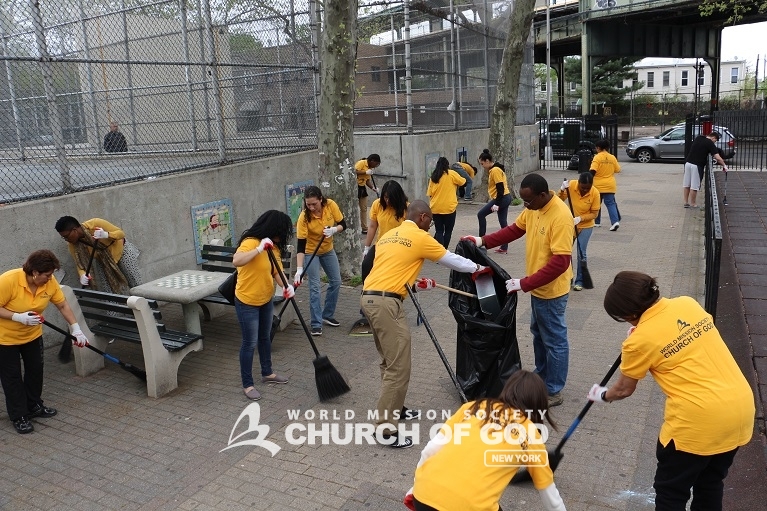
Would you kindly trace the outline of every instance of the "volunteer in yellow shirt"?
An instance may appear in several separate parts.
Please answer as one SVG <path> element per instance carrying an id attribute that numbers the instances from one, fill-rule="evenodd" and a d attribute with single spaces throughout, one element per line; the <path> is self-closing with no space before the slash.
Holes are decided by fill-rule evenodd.
<path id="1" fill-rule="evenodd" d="M 408 203 L 408 199 L 400 184 L 393 180 L 389 180 L 381 187 L 381 197 L 373 202 L 370 209 L 370 218 L 363 252 L 362 277 L 363 283 L 372 266 L 375 249 L 375 241 L 388 231 L 399 226 L 405 221 Z"/>
<path id="2" fill-rule="evenodd" d="M 600 204 L 600 193 L 593 185 L 593 176 L 587 172 L 579 174 L 578 180 L 564 180 L 559 193 L 560 199 L 570 201 L 572 209 L 571 213 L 575 215 L 573 220 L 575 226 L 577 257 L 586 264 L 587 259 L 587 248 L 593 230 L 594 220 L 599 212 Z M 580 292 L 583 288 L 583 279 L 581 264 L 577 264 L 577 270 L 573 290 Z"/>
<path id="3" fill-rule="evenodd" d="M 477 172 L 477 169 L 471 165 L 465 162 L 455 162 L 449 167 L 466 180 L 466 184 L 458 190 L 459 197 L 463 197 L 465 201 L 469 202 L 472 201 L 473 180 Z"/>
<path id="4" fill-rule="evenodd" d="M 60 266 L 59 260 L 50 250 L 38 250 L 29 255 L 22 268 L 10 270 L 0 275 L 0 382 L 4 391 L 7 413 L 15 429 L 21 434 L 31 433 L 35 429 L 29 419 L 54 417 L 57 411 L 44 405 L 41 396 L 43 385 L 42 313 L 51 302 L 55 305 L 69 325 L 70 333 L 75 337 L 74 344 L 81 348 L 88 343 L 53 274 Z M 22 361 L 24 368 L 22 376 Z"/>
<path id="5" fill-rule="evenodd" d="M 239 356 L 243 392 L 247 398 L 255 401 L 261 398 L 260 392 L 254 388 L 252 369 L 255 349 L 258 348 L 262 383 L 286 384 L 289 380 L 273 371 L 271 359 L 271 332 L 273 317 L 273 301 L 275 280 L 280 287 L 284 286 L 278 272 L 283 272 L 280 253 L 284 253 L 293 232 L 292 221 L 288 215 L 276 210 L 269 210 L 261 215 L 252 226 L 242 234 L 232 261 L 238 272 L 235 293 L 235 307 L 242 334 L 242 340 Z M 293 285 L 288 285 L 283 291 L 283 297 L 288 300 L 294 296 Z M 273 250 L 278 267 L 273 266 L 267 253 L 268 248 Z"/>
<path id="6" fill-rule="evenodd" d="M 540 377 L 526 370 L 517 370 L 507 381 L 498 398 L 488 398 L 464 404 L 442 427 L 440 431 L 423 449 L 415 474 L 414 486 L 411 490 L 416 508 L 433 509 L 444 511 L 496 511 L 500 508 L 499 501 L 520 466 L 525 466 L 539 492 L 544 511 L 565 511 L 565 506 L 555 485 L 552 470 L 548 463 L 545 445 L 536 427 L 544 426 L 544 418 L 549 419 L 546 387 Z M 507 462 L 515 456 L 524 455 L 541 461 L 528 464 Z M 504 461 L 493 461 L 495 456 L 504 455 Z"/>
<path id="7" fill-rule="evenodd" d="M 621 172 L 620 166 L 615 156 L 609 153 L 609 141 L 605 140 L 600 140 L 595 144 L 597 152 L 591 163 L 590 171 L 594 178 L 593 186 L 600 192 L 601 201 L 603 200 L 607 208 L 611 224 L 610 231 L 616 231 L 619 227 L 621 218 L 615 198 L 615 194 L 617 191 L 617 183 L 614 174 Z M 595 222 L 598 228 L 601 224 L 601 206 Z"/>
<path id="8" fill-rule="evenodd" d="M 333 243 L 333 236 L 345 230 L 346 224 L 338 205 L 332 200 L 325 197 L 317 186 L 308 186 L 304 194 L 304 210 L 300 213 L 297 223 L 297 266 L 294 278 L 294 286 L 298 286 L 305 270 L 309 282 L 310 298 L 311 332 L 314 336 L 322 335 L 322 323 L 338 328 L 341 324 L 334 317 L 339 295 L 341 283 L 340 267 Z M 321 303 L 320 265 L 328 278 L 328 288 L 326 294 L 324 308 Z M 320 243 L 315 259 L 318 261 L 305 260 L 305 255 L 313 253 Z"/>
<path id="9" fill-rule="evenodd" d="M 121 294 L 129 294 L 129 289 L 141 284 L 140 268 L 137 261 L 140 252 L 136 246 L 126 240 L 125 234 L 121 228 L 101 218 L 93 218 L 82 223 L 72 216 L 63 216 L 56 222 L 55 229 L 68 244 L 68 249 L 75 262 L 80 279 L 80 284 L 94 289 Z M 94 248 L 96 252 L 88 276 L 86 273 Z"/>
<path id="10" fill-rule="evenodd" d="M 427 195 L 430 199 L 430 206 L 433 216 L 435 231 L 435 239 L 446 248 L 448 248 L 456 220 L 457 196 L 457 189 L 465 184 L 466 180 L 453 170 L 449 168 L 449 161 L 444 157 L 439 157 L 434 170 L 431 174 L 427 190 Z"/>
<path id="11" fill-rule="evenodd" d="M 543 378 L 549 393 L 549 406 L 556 406 L 564 402 L 560 393 L 565 385 L 568 371 L 569 348 L 565 315 L 571 279 L 573 275 L 571 264 L 572 243 L 574 236 L 573 218 L 568 207 L 553 191 L 549 190 L 547 181 L 538 174 L 532 173 L 525 176 L 520 185 L 519 194 L 525 207 L 513 224 L 492 234 L 481 237 L 467 236 L 460 239 L 472 241 L 480 247 L 484 245 L 489 248 L 513 241 L 527 234 L 525 254 L 527 276 L 521 279 L 512 278 L 506 282 L 507 292 L 525 291 L 531 293 L 531 309 L 530 330 L 532 334 L 535 359 L 535 372 Z"/>
<path id="12" fill-rule="evenodd" d="M 427 233 L 432 221 L 432 214 L 427 204 L 421 200 L 416 200 L 408 206 L 407 220 L 400 226 L 391 230 L 378 239 L 372 270 L 365 280 L 360 301 L 361 307 L 371 326 L 376 347 L 382 360 L 380 366 L 382 381 L 381 393 L 376 408 L 377 424 L 390 424 L 384 436 L 392 448 L 406 448 L 414 445 L 411 438 L 397 436 L 396 430 L 401 414 L 406 418 L 416 418 L 404 407 L 411 371 L 411 336 L 404 307 L 403 300 L 407 293 L 405 286 L 413 286 L 426 258 L 458 272 L 471 273 L 484 269 L 480 265 L 448 251 Z M 430 279 L 419 279 L 418 286 L 421 290 L 434 288 L 434 281 Z"/>
<path id="13" fill-rule="evenodd" d="M 714 324 L 713 318 L 692 297 L 661 298 L 657 282 L 650 276 L 640 272 L 625 271 L 618 273 L 605 293 L 604 310 L 615 320 L 633 324 L 621 349 L 620 377 L 610 389 L 594 384 L 587 398 L 595 402 L 608 402 L 624 399 L 632 395 L 639 381 L 649 372 L 666 396 L 664 420 L 660 430 L 656 451 L 658 462 L 654 481 L 656 510 L 684 510 L 693 490 L 692 509 L 722 509 L 723 481 L 739 447 L 750 441 L 754 427 L 755 408 L 753 392 Z"/>
<path id="14" fill-rule="evenodd" d="M 362 159 L 356 162 L 355 169 L 357 179 L 358 197 L 360 213 L 360 223 L 362 234 L 367 234 L 367 199 L 368 195 L 366 187 L 374 190 L 377 194 L 379 193 L 374 185 L 371 177 L 373 170 L 379 166 L 381 162 L 380 156 L 374 153 L 369 155 L 366 159 Z"/>
<path id="15" fill-rule="evenodd" d="M 478 162 L 484 168 L 488 175 L 488 193 L 491 200 L 483 207 L 479 211 L 477 214 L 479 225 L 479 235 L 482 236 L 486 233 L 487 226 L 485 218 L 493 212 L 497 213 L 500 227 L 505 228 L 508 224 L 507 220 L 508 214 L 508 209 L 511 203 L 512 198 L 508 187 L 507 178 L 502 166 L 495 163 L 492 156 L 486 148 L 478 158 Z M 503 243 L 495 252 L 502 254 L 506 254 L 508 247 L 508 243 Z"/>

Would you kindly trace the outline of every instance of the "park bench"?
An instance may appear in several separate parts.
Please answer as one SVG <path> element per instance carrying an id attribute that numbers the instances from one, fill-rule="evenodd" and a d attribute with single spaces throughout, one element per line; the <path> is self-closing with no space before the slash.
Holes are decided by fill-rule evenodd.
<path id="1" fill-rule="evenodd" d="M 192 351 L 199 351 L 203 349 L 202 335 L 172 330 L 164 324 L 156 301 L 136 296 L 128 296 L 84 289 L 73 289 L 68 286 L 61 287 L 79 325 L 93 346 L 105 351 L 112 338 L 141 344 L 147 376 L 147 392 L 150 397 L 159 397 L 177 388 L 178 367 L 185 356 Z M 104 367 L 104 358 L 91 350 L 75 348 L 76 373 L 80 376 L 87 376 L 96 372 Z"/>

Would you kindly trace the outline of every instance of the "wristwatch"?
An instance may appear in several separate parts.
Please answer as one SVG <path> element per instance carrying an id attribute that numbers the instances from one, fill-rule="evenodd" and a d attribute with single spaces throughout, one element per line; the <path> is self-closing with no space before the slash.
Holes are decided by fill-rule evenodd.
<path id="1" fill-rule="evenodd" d="M 609 403 L 611 402 L 606 399 L 606 394 L 607 390 L 606 390 L 601 393 L 600 398 L 603 401 L 607 403 Z"/>

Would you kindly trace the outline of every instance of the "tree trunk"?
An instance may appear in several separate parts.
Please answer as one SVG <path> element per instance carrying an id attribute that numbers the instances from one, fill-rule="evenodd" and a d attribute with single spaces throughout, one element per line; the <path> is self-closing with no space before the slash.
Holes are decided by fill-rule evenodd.
<path id="1" fill-rule="evenodd" d="M 529 38 L 534 11 L 535 0 L 515 0 L 508 21 L 508 33 L 500 67 L 497 85 L 496 100 L 492 117 L 488 147 L 496 162 L 504 164 L 512 197 L 518 197 L 514 180 L 515 172 L 515 126 L 520 76 L 524 57 L 525 47 Z M 487 174 L 483 172 L 480 186 L 476 188 L 478 200 L 488 200 L 487 187 Z"/>
<path id="2" fill-rule="evenodd" d="M 360 229 L 356 177 L 354 170 L 353 113 L 355 97 L 355 70 L 357 38 L 357 2 L 346 0 L 326 0 L 324 4 L 324 19 L 320 55 L 321 69 L 318 142 L 318 184 L 324 195 L 337 202 L 344 216 L 348 229 L 333 240 L 338 254 L 342 277 L 348 277 L 360 273 L 361 245 L 359 235 Z"/>

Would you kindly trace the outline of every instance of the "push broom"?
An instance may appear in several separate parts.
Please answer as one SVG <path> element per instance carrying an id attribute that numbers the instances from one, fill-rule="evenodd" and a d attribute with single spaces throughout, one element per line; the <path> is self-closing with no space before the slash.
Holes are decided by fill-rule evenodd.
<path id="1" fill-rule="evenodd" d="M 68 333 L 65 332 L 65 337 L 59 352 L 58 357 L 61 362 L 65 363 L 69 362 L 71 356 L 72 348 L 72 340 Z M 94 244 L 89 260 L 86 270 L 85 275 L 89 275 L 90 273 L 97 247 L 98 241 L 94 239 Z M 82 286 L 83 288 L 86 286 Z"/>
<path id="2" fill-rule="evenodd" d="M 298 318 L 314 352 L 316 357 L 313 361 L 315 372 L 315 381 L 320 401 L 324 401 L 338 397 L 348 392 L 350 388 L 342 376 L 332 364 L 326 356 L 320 354 L 312 338 L 312 336 L 301 314 L 294 297 L 288 299 L 292 304 Z M 267 252 L 272 265 L 277 269 L 284 288 L 287 288 L 289 284 L 285 275 L 280 268 L 272 250 L 268 247 Z"/>

